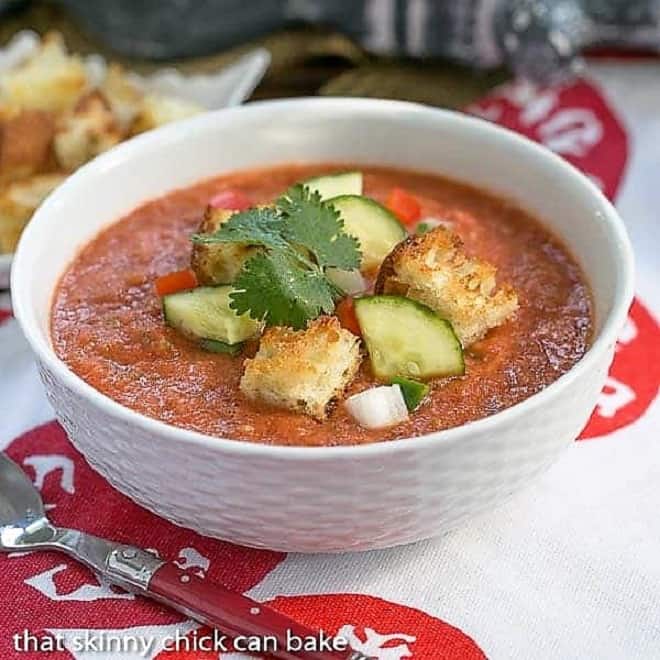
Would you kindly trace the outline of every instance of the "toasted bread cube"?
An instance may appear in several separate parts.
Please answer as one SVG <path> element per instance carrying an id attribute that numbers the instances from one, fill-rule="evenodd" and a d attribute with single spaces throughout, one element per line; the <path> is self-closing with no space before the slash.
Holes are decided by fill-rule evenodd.
<path id="1" fill-rule="evenodd" d="M 220 244 L 206 245 L 197 243 L 192 246 L 191 267 L 201 284 L 206 285 L 230 284 L 236 279 L 246 261 L 258 251 L 256 247 L 237 244 Z M 231 210 L 216 208 L 208 206 L 197 233 L 209 234 L 214 232 L 235 213 Z"/>
<path id="2" fill-rule="evenodd" d="M 64 169 L 70 171 L 74 170 L 100 153 L 117 144 L 124 136 L 112 111 L 109 103 L 99 91 L 94 91 L 82 97 L 73 109 L 62 117 L 56 132 L 54 140 L 54 150 L 59 165 Z"/>
<path id="3" fill-rule="evenodd" d="M 55 129 L 55 121 L 53 116 L 49 113 L 37 110 L 21 110 L 11 113 L 7 113 L 0 123 L 0 182 L 7 182 L 25 178 L 48 169 L 52 160 L 52 146 Z"/>
<path id="4" fill-rule="evenodd" d="M 144 94 L 140 87 L 120 65 L 113 63 L 108 66 L 106 77 L 101 85 L 100 90 L 109 103 L 119 126 L 122 130 L 128 132 L 138 116 L 140 112 Z"/>
<path id="5" fill-rule="evenodd" d="M 258 351 L 254 358 L 245 362 L 245 369 L 239 388 L 248 398 L 309 415 L 318 420 L 326 419 L 331 403 L 341 396 L 358 371 L 361 361 L 359 339 L 352 333 L 342 328 L 336 317 L 320 317 L 309 324 L 305 330 L 296 331 L 283 327 L 271 327 L 263 334 Z"/>
<path id="6" fill-rule="evenodd" d="M 9 204 L 4 200 L 0 198 L 0 254 L 10 253 L 14 252 L 18 243 L 21 234 L 25 226 L 31 217 L 31 213 L 26 212 L 24 208 Z"/>
<path id="7" fill-rule="evenodd" d="M 518 300 L 515 291 L 506 284 L 497 290 L 496 279 L 496 269 L 492 264 L 477 258 L 466 257 L 461 239 L 447 228 L 440 226 L 425 234 L 413 236 L 397 246 L 387 258 L 381 267 L 376 285 L 376 293 L 391 293 L 403 295 L 424 303 L 450 322 L 464 347 L 468 346 L 483 337 L 488 330 L 502 324 L 514 314 L 518 307 Z"/>
<path id="8" fill-rule="evenodd" d="M 133 130 L 134 134 L 149 130 L 168 123 L 186 118 L 203 112 L 204 108 L 198 104 L 182 99 L 176 97 L 153 93 L 148 93 L 143 98 L 138 116 L 137 116 Z"/>
<path id="9" fill-rule="evenodd" d="M 0 76 L 0 92 L 3 102 L 14 104 L 24 109 L 37 109 L 58 112 L 72 107 L 88 84 L 85 67 L 80 57 L 67 54 L 61 35 L 54 33 L 50 33 L 44 37 L 38 50 L 23 63 Z"/>
<path id="10" fill-rule="evenodd" d="M 60 174 L 45 174 L 33 177 L 24 181 L 9 184 L 0 194 L 0 253 L 13 252 L 23 229 L 31 217 L 33 213 L 45 198 L 66 178 Z"/>

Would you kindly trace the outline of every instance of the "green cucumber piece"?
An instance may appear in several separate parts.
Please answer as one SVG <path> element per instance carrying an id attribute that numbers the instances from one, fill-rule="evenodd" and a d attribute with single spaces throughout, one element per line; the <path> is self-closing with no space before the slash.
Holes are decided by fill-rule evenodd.
<path id="1" fill-rule="evenodd" d="M 412 412 L 417 409 L 422 402 L 429 394 L 430 388 L 427 384 L 399 376 L 391 379 L 391 385 L 399 385 L 408 410 Z"/>
<path id="2" fill-rule="evenodd" d="M 196 339 L 221 341 L 233 345 L 255 336 L 261 328 L 261 324 L 246 315 L 239 316 L 230 307 L 230 294 L 233 290 L 231 286 L 218 286 L 216 287 L 200 287 L 192 290 L 164 296 L 162 302 L 165 322 L 186 335 Z"/>
<path id="3" fill-rule="evenodd" d="M 373 371 L 377 378 L 388 381 L 397 376 L 416 379 L 461 375 L 465 372 L 462 346 L 449 322 L 441 318 L 430 308 L 416 301 L 396 295 L 377 295 L 355 299 L 355 311 L 368 350 Z"/>
<path id="4" fill-rule="evenodd" d="M 362 270 L 371 270 L 379 267 L 385 258 L 395 246 L 407 237 L 407 231 L 390 211 L 374 200 L 367 197 L 356 195 L 342 195 L 328 200 L 340 214 L 343 220 L 345 231 L 359 240 L 362 254 Z"/>
<path id="5" fill-rule="evenodd" d="M 363 187 L 363 177 L 361 172 L 355 171 L 313 177 L 302 182 L 302 184 L 312 191 L 318 192 L 323 200 L 325 200 L 342 195 L 361 195 Z"/>
<path id="6" fill-rule="evenodd" d="M 234 356 L 239 354 L 243 347 L 243 343 L 229 344 L 225 342 L 211 339 L 202 339 L 199 343 L 200 348 L 205 351 L 213 353 L 217 353 L 228 354 Z"/>

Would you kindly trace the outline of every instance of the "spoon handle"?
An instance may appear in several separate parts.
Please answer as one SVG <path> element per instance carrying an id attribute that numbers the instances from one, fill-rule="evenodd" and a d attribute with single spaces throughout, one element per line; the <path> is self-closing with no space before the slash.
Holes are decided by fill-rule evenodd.
<path id="1" fill-rule="evenodd" d="M 137 547 L 115 543 L 76 530 L 54 529 L 54 536 L 44 545 L 66 552 L 116 584 L 149 598 L 159 601 L 210 627 L 216 628 L 230 640 L 241 636 L 244 644 L 257 641 L 270 644 L 265 648 L 269 656 L 286 660 L 370 660 L 366 656 L 336 644 L 329 638 L 260 603 L 207 579 L 202 579 Z M 255 650 L 246 646 L 245 651 Z"/>
<path id="2" fill-rule="evenodd" d="M 247 597 L 184 571 L 172 563 L 168 563 L 156 570 L 149 583 L 148 592 L 158 600 L 163 602 L 201 622 L 217 628 L 233 639 L 242 636 L 245 644 L 246 638 L 257 639 L 262 643 L 267 639 L 270 645 L 263 648 L 268 655 L 286 660 L 369 660 L 360 654 L 340 646 L 341 650 L 333 650 L 331 638 L 306 627 L 284 615 Z M 320 641 L 325 639 L 325 648 Z M 309 646 L 304 646 L 305 640 Z"/>

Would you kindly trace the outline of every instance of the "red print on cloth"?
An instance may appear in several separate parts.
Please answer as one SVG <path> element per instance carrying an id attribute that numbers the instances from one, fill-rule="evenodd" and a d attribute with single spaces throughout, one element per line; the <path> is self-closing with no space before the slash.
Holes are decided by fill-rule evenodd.
<path id="1" fill-rule="evenodd" d="M 485 654 L 471 638 L 456 627 L 416 609 L 370 596 L 358 594 L 335 594 L 279 597 L 267 604 L 316 630 L 323 630 L 327 635 L 340 636 L 346 639 L 353 649 L 377 660 L 485 660 Z M 162 652 L 156 660 L 215 660 L 217 655 L 181 650 Z M 220 660 L 235 660 L 260 656 L 231 653 L 220 655 Z M 201 636 L 210 634 L 207 629 L 195 633 Z"/>
<path id="2" fill-rule="evenodd" d="M 501 86 L 481 101 L 468 107 L 468 111 L 520 133 L 542 144 L 563 157 L 589 176 L 610 199 L 614 198 L 622 178 L 628 154 L 628 142 L 626 132 L 614 111 L 594 84 L 584 79 L 567 85 L 539 88 L 530 83 L 521 81 Z"/>
<path id="3" fill-rule="evenodd" d="M 244 591 L 258 583 L 284 559 L 281 553 L 249 549 L 211 539 L 173 525 L 140 507 L 111 487 L 106 480 L 94 472 L 69 442 L 59 423 L 50 422 L 27 433 L 15 440 L 7 451 L 8 455 L 23 467 L 40 489 L 50 518 L 56 525 L 76 527 L 90 533 L 156 550 L 161 557 L 172 560 L 193 573 L 220 582 L 235 590 Z M 13 648 L 12 635 L 25 629 L 37 634 L 49 629 L 117 629 L 148 625 L 155 626 L 181 622 L 185 617 L 146 600 L 135 597 L 105 583 L 100 583 L 92 573 L 64 555 L 48 552 L 1 559 L 3 575 L 0 593 L 0 659 L 5 660 L 40 656 L 16 652 Z M 71 657 L 66 652 L 46 655 L 54 660 Z"/>
<path id="4" fill-rule="evenodd" d="M 457 628 L 419 610 L 371 596 L 355 594 L 339 594 L 335 595 L 315 595 L 277 598 L 270 605 L 314 628 L 322 629 L 329 634 L 342 636 L 350 642 L 352 648 L 378 660 L 402 660 L 408 658 L 443 660 L 484 660 L 486 656 L 470 637 Z"/>
<path id="5" fill-rule="evenodd" d="M 583 440 L 605 435 L 632 423 L 642 416 L 658 394 L 660 386 L 660 325 L 638 300 L 634 300 L 627 322 L 620 334 L 616 347 L 615 357 L 604 389 L 590 420 L 579 438 Z"/>

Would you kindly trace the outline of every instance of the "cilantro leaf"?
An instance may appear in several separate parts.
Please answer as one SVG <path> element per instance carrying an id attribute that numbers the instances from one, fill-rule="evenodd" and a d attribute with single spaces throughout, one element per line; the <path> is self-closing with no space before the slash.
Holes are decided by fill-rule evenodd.
<path id="1" fill-rule="evenodd" d="M 297 329 L 304 328 L 308 320 L 318 317 L 322 312 L 331 313 L 334 309 L 334 289 L 319 268 L 301 268 L 300 263 L 289 251 L 269 250 L 257 254 L 247 261 L 234 284 L 235 289 L 230 295 L 231 300 L 230 307 L 240 315 L 247 313 L 254 319 L 265 321 L 267 325 L 287 325 Z"/>
<path id="2" fill-rule="evenodd" d="M 267 207 L 250 209 L 236 213 L 220 226 L 218 230 L 211 234 L 195 234 L 192 238 L 192 242 L 202 244 L 227 243 L 240 243 L 275 248 L 286 249 L 290 246 L 284 236 L 284 218 L 275 208 Z"/>
<path id="3" fill-rule="evenodd" d="M 239 315 L 246 314 L 269 325 L 287 325 L 297 329 L 306 327 L 307 322 L 324 313 L 333 313 L 336 299 L 343 295 L 342 291 L 327 278 L 325 268 L 334 267 L 348 270 L 359 267 L 361 257 L 358 240 L 346 233 L 340 214 L 332 205 L 322 201 L 319 195 L 298 184 L 290 189 L 272 207 L 254 208 L 234 214 L 212 234 L 196 234 L 191 238 L 194 243 L 207 245 L 233 243 L 262 247 L 257 253 L 244 262 L 234 285 L 230 305 Z"/>
<path id="4" fill-rule="evenodd" d="M 320 268 L 333 267 L 349 270 L 359 268 L 361 259 L 358 240 L 344 231 L 344 224 L 339 213 L 331 204 L 322 201 L 318 192 L 312 192 L 306 187 L 299 184 L 292 187 L 281 197 L 277 200 L 277 206 L 285 216 L 284 233 L 291 243 L 302 246 L 311 252 Z"/>

